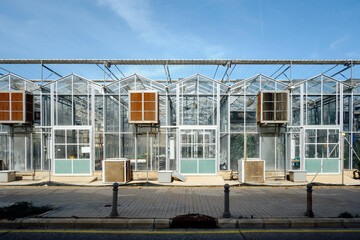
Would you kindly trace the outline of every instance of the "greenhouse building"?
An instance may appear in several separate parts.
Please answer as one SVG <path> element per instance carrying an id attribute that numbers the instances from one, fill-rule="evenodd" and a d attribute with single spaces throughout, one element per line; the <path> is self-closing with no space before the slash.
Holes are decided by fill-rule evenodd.
<path id="1" fill-rule="evenodd" d="M 38 174 L 51 172 L 55 176 L 102 176 L 103 160 L 122 158 L 130 159 L 133 178 L 143 178 L 147 172 L 151 178 L 157 178 L 157 173 L 164 170 L 175 171 L 183 175 L 218 175 L 228 178 L 240 171 L 242 162 L 258 162 L 251 166 L 264 173 L 266 178 L 274 176 L 286 176 L 287 172 L 295 170 L 304 170 L 309 174 L 339 174 L 344 170 L 360 169 L 360 162 L 357 156 L 360 151 L 360 87 L 358 61 L 351 60 L 151 60 L 9 60 L 0 60 L 0 158 L 2 170 L 14 170 L 20 173 L 33 172 Z"/>

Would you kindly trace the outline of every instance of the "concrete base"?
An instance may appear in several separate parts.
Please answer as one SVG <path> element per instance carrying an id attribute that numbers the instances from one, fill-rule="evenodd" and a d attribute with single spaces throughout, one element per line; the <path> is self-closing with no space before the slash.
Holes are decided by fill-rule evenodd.
<path id="1" fill-rule="evenodd" d="M 308 181 L 306 179 L 307 175 L 307 171 L 303 170 L 291 170 L 293 171 L 289 171 L 289 175 L 290 181 L 295 182 L 304 182 Z"/>
<path id="2" fill-rule="evenodd" d="M 0 171 L 0 182 L 10 182 L 15 181 L 16 175 L 16 171 L 8 170 L 4 170 Z"/>
<path id="3" fill-rule="evenodd" d="M 159 171 L 158 174 L 158 182 L 161 183 L 171 183 L 172 181 L 172 175 L 173 171 Z"/>

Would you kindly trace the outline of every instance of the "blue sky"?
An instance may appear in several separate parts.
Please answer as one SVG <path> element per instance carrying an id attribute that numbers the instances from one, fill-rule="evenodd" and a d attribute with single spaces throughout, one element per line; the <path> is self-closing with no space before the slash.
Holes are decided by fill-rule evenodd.
<path id="1" fill-rule="evenodd" d="M 216 0 L 108 0 L 64 0 L 60 1 L 50 0 L 14 0 L 0 2 L 0 52 L 1 58 L 148 58 L 194 58 L 198 59 L 219 58 L 254 59 L 358 59 L 360 54 L 360 13 L 360 0 L 331 1 L 281 1 L 255 0 L 251 1 L 231 0 L 224 1 Z"/>
<path id="2" fill-rule="evenodd" d="M 0 58 L 59 59 L 240 59 L 360 59 L 360 1 L 356 0 L 297 0 L 251 0 L 86 0 L 0 0 Z M 221 67 L 215 76 L 216 66 L 169 66 L 174 78 L 186 77 L 197 72 L 218 79 L 222 78 L 226 68 Z M 54 65 L 49 66 L 64 76 L 73 72 L 88 78 L 100 78 L 104 75 L 97 66 L 65 66 Z M 124 75 L 138 73 L 153 79 L 165 77 L 163 66 L 121 66 Z M 231 76 L 242 78 L 249 77 L 259 73 L 272 75 L 280 66 L 266 66 L 260 70 L 258 66 L 238 66 Z M 39 78 L 40 68 L 21 65 L 2 65 L 6 70 L 0 68 L 0 74 L 12 71 L 27 78 Z M 293 69 L 293 77 L 306 78 L 314 76 L 329 68 L 324 66 L 310 70 L 300 67 Z M 341 78 L 345 79 L 351 77 L 348 69 Z M 49 80 L 58 76 L 47 73 Z M 355 66 L 356 76 L 360 75 L 359 69 Z M 338 66 L 333 72 L 341 70 L 343 66 Z"/>

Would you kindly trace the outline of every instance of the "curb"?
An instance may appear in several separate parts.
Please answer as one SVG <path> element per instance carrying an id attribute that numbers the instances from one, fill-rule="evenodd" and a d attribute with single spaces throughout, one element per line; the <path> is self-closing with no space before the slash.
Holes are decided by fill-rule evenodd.
<path id="1" fill-rule="evenodd" d="M 78 229 L 170 229 L 171 219 L 131 219 L 91 218 L 78 219 L 70 218 L 22 218 L 24 219 L 6 220 L 0 220 L 0 228 L 5 229 L 17 229 L 21 228 L 38 229 L 67 229 L 71 228 Z M 221 229 L 256 229 L 307 228 L 360 228 L 360 218 L 347 219 L 341 218 L 319 218 L 307 219 L 302 219 L 217 219 L 217 227 Z"/>

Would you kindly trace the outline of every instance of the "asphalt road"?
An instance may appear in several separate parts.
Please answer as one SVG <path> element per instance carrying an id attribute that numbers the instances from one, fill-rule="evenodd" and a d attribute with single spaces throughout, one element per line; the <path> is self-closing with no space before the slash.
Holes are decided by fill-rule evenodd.
<path id="1" fill-rule="evenodd" d="M 173 240 L 177 239 L 181 240 L 196 239 L 225 239 L 229 240 L 236 239 L 290 239 L 294 240 L 319 239 L 333 240 L 344 239 L 360 239 L 360 229 L 301 229 L 277 230 L 275 229 L 259 230 L 180 230 L 149 231 L 141 230 L 81 230 L 70 229 L 66 230 L 0 230 L 0 240 L 34 239 L 79 240 L 85 240 L 94 239 L 98 240 L 125 239 L 139 239 L 143 240 L 164 239 L 169 239 Z"/>

